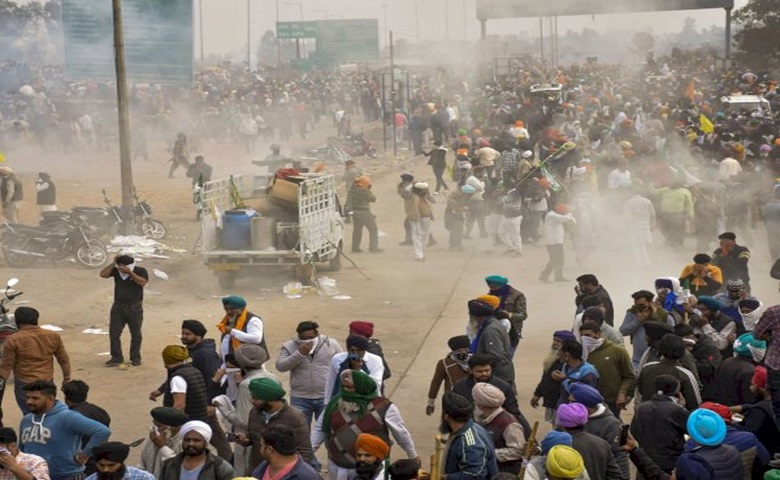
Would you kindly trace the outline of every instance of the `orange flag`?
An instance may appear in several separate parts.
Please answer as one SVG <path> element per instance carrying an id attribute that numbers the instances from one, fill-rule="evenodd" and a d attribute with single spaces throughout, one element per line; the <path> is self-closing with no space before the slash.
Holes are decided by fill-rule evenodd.
<path id="1" fill-rule="evenodd" d="M 686 95 L 693 103 L 695 96 L 695 79 L 692 78 L 686 90 Z"/>

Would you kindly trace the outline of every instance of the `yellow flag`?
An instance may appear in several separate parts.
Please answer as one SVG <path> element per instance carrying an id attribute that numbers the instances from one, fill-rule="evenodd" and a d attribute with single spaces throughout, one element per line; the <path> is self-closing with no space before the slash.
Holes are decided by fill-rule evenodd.
<path id="1" fill-rule="evenodd" d="M 714 132 L 714 126 L 712 122 L 703 114 L 700 114 L 700 124 L 699 126 L 701 131 L 707 134 Z"/>

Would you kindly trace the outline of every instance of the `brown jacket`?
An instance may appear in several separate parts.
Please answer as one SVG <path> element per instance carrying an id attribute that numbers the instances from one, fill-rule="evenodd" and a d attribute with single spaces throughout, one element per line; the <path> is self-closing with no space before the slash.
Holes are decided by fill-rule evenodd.
<path id="1" fill-rule="evenodd" d="M 54 380 L 54 372 L 53 357 L 56 357 L 65 378 L 69 379 L 71 375 L 70 361 L 61 338 L 58 333 L 42 329 L 38 326 L 24 325 L 6 340 L 3 349 L 2 361 L 0 363 L 0 377 L 7 380 L 12 371 L 16 379 L 24 383 L 30 383 L 38 380 L 49 381 Z"/>
<path id="2" fill-rule="evenodd" d="M 306 421 L 304 416 L 294 407 L 286 403 L 283 407 L 266 421 L 262 412 L 257 408 L 253 408 L 250 412 L 248 420 L 248 427 L 249 437 L 251 441 L 250 467 L 249 471 L 253 471 L 261 463 L 262 459 L 259 451 L 262 435 L 269 425 L 283 425 L 291 427 L 294 431 L 297 452 L 303 460 L 308 464 L 314 457 L 311 444 L 309 426 Z"/>
<path id="3" fill-rule="evenodd" d="M 430 195 L 422 196 L 413 193 L 410 199 L 405 200 L 405 212 L 408 219 L 413 220 L 418 220 L 422 218 L 429 218 L 433 219 L 433 214 L 431 204 L 433 200 Z"/>
<path id="4" fill-rule="evenodd" d="M 468 376 L 469 372 L 464 369 L 448 355 L 443 359 L 439 360 L 436 366 L 435 372 L 430 384 L 428 398 L 432 399 L 436 399 L 442 383 L 444 381 L 444 393 L 451 391 L 453 386 L 460 380 Z"/>

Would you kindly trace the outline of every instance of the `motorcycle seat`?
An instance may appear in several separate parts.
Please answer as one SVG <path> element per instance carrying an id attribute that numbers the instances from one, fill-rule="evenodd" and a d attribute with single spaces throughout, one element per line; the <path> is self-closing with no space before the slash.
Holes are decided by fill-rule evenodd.
<path id="1" fill-rule="evenodd" d="M 35 235 L 63 236 L 67 236 L 68 232 L 61 229 L 52 228 L 52 226 L 48 226 L 44 227 L 40 226 L 35 226 L 9 223 L 8 225 L 14 232 L 30 234 Z"/>
<path id="2" fill-rule="evenodd" d="M 104 207 L 95 207 L 81 206 L 77 206 L 72 208 L 73 213 L 74 212 L 93 212 L 104 211 Z"/>

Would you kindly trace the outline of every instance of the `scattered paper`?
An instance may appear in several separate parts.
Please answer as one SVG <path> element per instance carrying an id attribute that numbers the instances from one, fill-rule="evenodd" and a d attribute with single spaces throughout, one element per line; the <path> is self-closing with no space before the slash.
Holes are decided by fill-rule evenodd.
<path id="1" fill-rule="evenodd" d="M 349 300 L 353 297 L 346 295 L 336 295 L 332 297 L 332 299 L 337 300 Z"/>
<path id="2" fill-rule="evenodd" d="M 53 325 L 47 324 L 45 324 L 40 326 L 41 329 L 43 329 L 56 332 L 62 332 L 63 330 L 61 327 Z"/>
<path id="3" fill-rule="evenodd" d="M 102 352 L 97 354 L 99 356 L 109 356 L 112 354 L 109 352 Z"/>
<path id="4" fill-rule="evenodd" d="M 302 295 L 298 294 L 294 294 L 296 295 L 287 295 L 285 296 L 289 299 L 297 299 L 302 298 Z"/>
<path id="5" fill-rule="evenodd" d="M 162 280 L 168 280 L 169 278 L 167 274 L 167 273 L 158 269 L 153 269 L 153 274 L 158 278 Z"/>
<path id="6" fill-rule="evenodd" d="M 108 335 L 110 333 L 99 328 L 93 328 L 95 327 L 91 328 L 87 328 L 81 332 L 87 334 L 104 335 Z"/>

